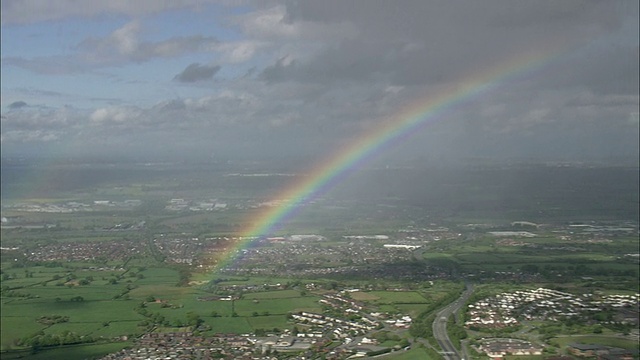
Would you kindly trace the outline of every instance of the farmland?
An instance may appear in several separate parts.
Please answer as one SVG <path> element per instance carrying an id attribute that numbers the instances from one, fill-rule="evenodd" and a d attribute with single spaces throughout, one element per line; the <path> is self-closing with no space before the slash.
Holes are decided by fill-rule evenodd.
<path id="1" fill-rule="evenodd" d="M 3 198 L 2 216 L 8 220 L 2 226 L 0 345 L 3 357 L 55 358 L 66 352 L 72 358 L 95 357 L 133 345 L 148 333 L 190 332 L 209 338 L 247 334 L 282 336 L 295 332 L 332 334 L 335 329 L 355 334 L 370 325 L 363 318 L 378 324 L 366 333 L 391 349 L 414 340 L 403 317 L 428 321 L 434 310 L 457 296 L 466 282 L 477 284 L 476 296 L 489 297 L 503 292 L 553 286 L 576 294 L 633 295 L 639 291 L 637 266 L 638 224 L 633 219 L 636 210 L 622 202 L 615 216 L 584 210 L 556 218 L 541 212 L 523 225 L 511 220 L 522 220 L 523 213 L 511 204 L 501 211 L 494 209 L 478 217 L 469 209 L 491 204 L 478 188 L 469 188 L 457 195 L 451 190 L 452 203 L 460 204 L 463 193 L 471 204 L 457 209 L 429 190 L 408 201 L 401 190 L 379 191 L 393 175 L 376 171 L 380 178 L 355 176 L 365 187 L 346 183 L 330 195 L 308 205 L 270 237 L 257 238 L 242 249 L 230 252 L 243 230 L 265 206 L 267 194 L 279 184 L 275 178 L 225 177 L 223 171 L 209 175 L 216 185 L 205 189 L 205 179 L 187 180 L 197 172 L 174 175 L 169 180 L 157 175 L 142 182 L 142 173 L 89 177 L 96 183 L 67 185 L 53 193 L 34 194 L 34 198 Z M 532 328 L 546 324 L 543 320 L 537 325 L 525 323 L 526 335 L 562 352 L 578 337 L 558 337 Z M 587 339 L 629 348 L 629 338 L 585 324 L 565 329 L 576 336 L 596 329 L 608 336 Z M 354 323 L 343 330 L 313 325 L 313 316 L 326 316 Z M 410 350 L 387 355 L 398 360 L 425 353 L 433 355 L 433 350 L 414 343 Z M 625 180 L 617 184 L 611 197 L 619 199 L 622 191 L 637 199 L 637 191 Z M 593 193 L 572 197 L 565 210 L 594 200 Z M 528 206 L 527 215 L 555 199 L 534 186 L 543 204 Z M 333 349 L 353 352 L 356 345 L 342 345 L 343 339 L 330 337 Z M 508 190 L 516 203 L 522 200 L 521 188 Z M 219 268 L 216 261 L 225 254 L 232 259 Z M 301 313 L 312 314 L 298 321 L 291 317 Z M 474 174 L 490 182 L 485 170 Z M 499 332 L 469 332 L 476 337 Z M 437 203 L 433 211 L 420 202 Z M 406 183 L 405 175 L 415 173 L 411 169 L 397 180 Z M 304 242 L 293 234 L 309 234 Z M 127 182 L 130 175 L 138 179 L 133 185 Z M 369 318 L 371 313 L 380 314 L 380 319 Z M 585 172 L 599 179 L 605 175 Z M 620 315 L 610 312 L 611 320 Z M 519 235 L 520 230 L 534 235 Z"/>

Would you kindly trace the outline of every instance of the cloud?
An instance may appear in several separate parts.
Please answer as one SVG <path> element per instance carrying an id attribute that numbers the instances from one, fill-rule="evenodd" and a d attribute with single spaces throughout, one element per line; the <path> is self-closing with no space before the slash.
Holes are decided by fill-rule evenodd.
<path id="1" fill-rule="evenodd" d="M 40 143 L 44 142 L 44 143 L 56 141 L 60 139 L 60 133 L 56 131 L 35 130 L 31 131 L 11 130 L 12 131 L 3 132 L 0 136 L 0 142 L 4 144 L 7 143 Z"/>
<path id="2" fill-rule="evenodd" d="M 73 73 L 84 72 L 90 70 L 90 66 L 74 56 L 61 56 L 39 57 L 28 59 L 21 57 L 8 56 L 10 57 L 2 57 L 2 66 L 14 66 L 29 70 L 36 73 L 40 74 L 55 75 Z"/>
<path id="3" fill-rule="evenodd" d="M 260 73 L 259 78 L 269 83 L 288 80 L 294 78 L 295 65 L 295 61 L 287 56 L 279 58 L 273 65 L 268 66 Z"/>
<path id="4" fill-rule="evenodd" d="M 82 52 L 82 58 L 90 63 L 99 64 L 110 64 L 125 61 L 144 62 L 153 58 L 174 57 L 193 52 L 211 52 L 218 46 L 219 42 L 216 38 L 198 35 L 171 38 L 157 42 L 143 41 L 139 39 L 142 24 L 138 21 L 132 21 L 117 29 L 108 36 L 102 38 L 94 37 L 86 39 L 77 46 Z"/>
<path id="5" fill-rule="evenodd" d="M 207 80 L 212 79 L 215 74 L 219 71 L 221 67 L 217 65 L 201 65 L 198 63 L 193 63 L 188 66 L 181 72 L 174 77 L 174 80 L 181 82 L 190 83 L 198 81 Z"/>
<path id="6" fill-rule="evenodd" d="M 26 102 L 22 101 L 16 101 L 8 105 L 8 108 L 11 110 L 22 108 L 28 106 L 28 105 Z"/>
<path id="7" fill-rule="evenodd" d="M 111 107 L 99 108 L 93 111 L 89 117 L 94 125 L 111 127 L 109 126 L 120 126 L 124 128 L 131 128 L 136 127 L 136 125 L 142 117 L 144 113 L 141 109 L 131 106 L 115 106 Z"/>
<path id="8" fill-rule="evenodd" d="M 261 41 L 247 40 L 249 41 L 244 41 L 221 43 L 215 49 L 222 54 L 222 61 L 233 64 L 245 62 L 249 60 L 262 48 L 267 47 L 267 43 Z"/>
<path id="9" fill-rule="evenodd" d="M 93 17 L 104 14 L 117 14 L 131 16 L 137 16 L 156 13 L 173 9 L 190 8 L 195 10 L 209 3 L 220 3 L 219 1 L 201 0 L 177 0 L 167 1 L 145 0 L 130 1 L 126 0 L 112 0 L 108 1 L 96 0 L 84 0 L 79 2 L 74 0 L 58 0 L 54 1 L 42 0 L 2 0 L 1 5 L 1 19 L 2 25 L 11 24 L 21 24 L 64 19 L 70 17 Z"/>
<path id="10" fill-rule="evenodd" d="M 94 102 L 87 110 L 67 109 L 66 115 L 56 113 L 57 109 L 16 108 L 4 114 L 2 133 L 7 144 L 21 136 L 33 142 L 44 141 L 43 131 L 55 132 L 56 141 L 74 140 L 90 145 L 102 141 L 107 147 L 122 149 L 149 140 L 149 152 L 171 142 L 218 153 L 263 155 L 281 153 L 323 153 L 374 129 L 386 120 L 406 115 L 407 108 L 450 93 L 450 89 L 471 84 L 507 60 L 522 61 L 545 58 L 505 78 L 497 69 L 490 89 L 447 105 L 438 116 L 410 136 L 406 153 L 450 156 L 543 153 L 546 148 L 575 154 L 605 152 L 637 153 L 638 66 L 637 1 L 610 3 L 567 0 L 518 3 L 508 0 L 488 0 L 480 2 L 404 0 L 401 5 L 366 1 L 314 1 L 249 3 L 223 14 L 216 13 L 214 30 L 183 26 L 179 36 L 171 33 L 181 24 L 172 24 L 150 38 L 146 24 L 155 24 L 154 12 L 197 6 L 192 1 L 162 2 L 104 2 L 95 9 L 74 9 L 64 0 L 50 3 L 50 16 L 39 12 L 20 15 L 20 3 L 2 2 L 3 22 L 10 13 L 18 17 L 7 24 L 106 14 L 120 14 L 136 19 L 108 32 L 91 36 L 60 55 L 27 58 L 22 52 L 2 58 L 2 65 L 13 65 L 48 74 L 95 71 L 106 68 L 117 77 L 101 97 L 142 88 L 128 85 L 128 76 L 143 68 L 129 66 L 143 63 L 149 92 L 139 104 L 123 95 L 116 107 Z M 36 104 L 45 102 L 20 93 L 5 98 Z M 198 84 L 194 86 L 176 86 L 176 82 Z M 166 11 L 161 19 L 174 18 Z M 225 77 L 216 76 L 223 66 Z"/>
<path id="11" fill-rule="evenodd" d="M 279 38 L 288 45 L 261 74 L 264 81 L 356 81 L 387 82 L 397 85 L 422 85 L 440 82 L 451 82 L 495 65 L 499 61 L 523 54 L 536 47 L 551 52 L 556 48 L 568 52 L 619 29 L 623 22 L 617 8 L 600 3 L 568 0 L 556 2 L 540 2 L 515 6 L 507 1 L 487 1 L 463 5 L 450 1 L 405 1 L 402 6 L 376 3 L 329 1 L 320 3 L 310 2 L 287 3 L 286 8 L 279 7 L 248 15 L 243 27 L 248 34 L 268 38 Z M 344 37 L 327 29 L 326 36 L 316 35 L 314 43 L 291 45 L 293 41 L 303 39 L 316 28 L 329 29 L 341 26 L 351 29 Z M 290 56 L 295 62 L 295 66 L 284 67 L 276 61 L 284 56 Z M 577 67 L 567 75 L 576 74 L 581 70 Z"/>
<path id="12" fill-rule="evenodd" d="M 329 24 L 320 22 L 310 21 L 303 19 L 292 19 L 288 7 L 283 5 L 277 5 L 262 9 L 258 9 L 254 11 L 234 17 L 234 22 L 239 25 L 246 34 L 253 38 L 257 38 L 264 41 L 284 39 L 293 40 L 301 39 L 321 41 L 323 40 L 341 38 L 351 38 L 357 33 L 357 29 L 350 23 L 346 21 L 340 21 Z"/>
<path id="13" fill-rule="evenodd" d="M 157 58 L 173 58 L 193 53 L 214 52 L 219 48 L 220 44 L 216 37 L 198 35 L 174 37 L 159 41 L 145 41 L 139 38 L 142 27 L 140 21 L 134 20 L 115 30 L 106 37 L 91 37 L 87 38 L 75 46 L 76 52 L 66 55 L 42 56 L 29 59 L 17 56 L 2 57 L 2 64 L 6 66 L 17 66 L 41 74 L 57 75 L 92 71 L 98 68 L 123 65 L 130 62 L 141 63 Z"/>

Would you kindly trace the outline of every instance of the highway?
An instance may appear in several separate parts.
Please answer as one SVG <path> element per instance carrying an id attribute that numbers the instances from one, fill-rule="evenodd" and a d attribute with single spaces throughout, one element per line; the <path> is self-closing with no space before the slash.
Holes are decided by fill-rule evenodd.
<path id="1" fill-rule="evenodd" d="M 446 327 L 447 325 L 447 321 L 451 314 L 455 314 L 465 303 L 473 291 L 473 285 L 467 284 L 465 290 L 459 298 L 445 307 L 438 312 L 432 326 L 433 331 L 433 335 L 442 350 L 442 354 L 445 360 L 458 360 L 465 359 L 454 346 L 448 336 Z"/>

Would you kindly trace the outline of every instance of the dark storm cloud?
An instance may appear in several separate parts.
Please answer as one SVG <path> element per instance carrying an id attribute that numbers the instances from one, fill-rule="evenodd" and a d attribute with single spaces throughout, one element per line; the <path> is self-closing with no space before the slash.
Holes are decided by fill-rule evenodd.
<path id="1" fill-rule="evenodd" d="M 198 63 L 193 63 L 188 66 L 181 72 L 174 77 L 174 81 L 175 80 L 182 82 L 189 83 L 203 80 L 207 80 L 212 79 L 215 74 L 219 71 L 221 67 L 217 65 L 201 65 Z"/>
<path id="2" fill-rule="evenodd" d="M 573 86 L 582 86 L 600 94 L 637 94 L 640 86 L 640 70 L 638 66 L 640 59 L 638 55 L 638 48 L 619 46 L 598 47 L 586 50 L 551 68 L 548 76 L 537 78 L 541 85 L 556 88 L 563 88 Z"/>
<path id="3" fill-rule="evenodd" d="M 353 23 L 358 30 L 356 36 L 349 38 L 334 38 L 314 56 L 295 59 L 295 66 L 283 66 L 280 60 L 262 71 L 261 79 L 271 82 L 291 80 L 304 81 L 323 81 L 342 80 L 388 82 L 398 85 L 418 85 L 446 81 L 455 81 L 477 69 L 487 68 L 499 61 L 538 47 L 545 47 L 550 43 L 559 44 L 568 50 L 579 46 L 621 25 L 619 7 L 604 3 L 577 1 L 551 1 L 528 3 L 505 1 L 461 2 L 443 1 L 406 1 L 401 4 L 382 2 L 309 2 L 291 2 L 282 21 L 291 24 L 314 22 L 329 26 L 346 22 Z"/>

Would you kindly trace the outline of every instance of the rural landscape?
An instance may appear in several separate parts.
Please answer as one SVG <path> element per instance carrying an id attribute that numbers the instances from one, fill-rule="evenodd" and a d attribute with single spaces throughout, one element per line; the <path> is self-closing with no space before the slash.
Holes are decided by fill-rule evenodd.
<path id="1" fill-rule="evenodd" d="M 0 360 L 355 360 L 640 360 L 640 2 L 636 0 L 481 0 L 170 0 L 0 0 Z"/>
<path id="2" fill-rule="evenodd" d="M 623 167 L 589 167 L 546 165 L 480 166 L 473 168 L 438 168 L 436 174 L 416 165 L 395 169 L 366 169 L 327 196 L 315 200 L 272 235 L 240 240 L 256 213 L 272 207 L 285 206 L 288 200 L 267 197 L 274 187 L 303 175 L 264 172 L 258 164 L 152 164 L 118 163 L 98 166 L 73 162 L 46 165 L 46 176 L 55 179 L 38 188 L 19 180 L 35 169 L 19 160 L 6 158 L 3 164 L 2 235 L 2 359 L 100 359 L 166 357 L 181 358 L 309 358 L 340 359 L 383 355 L 388 359 L 443 358 L 483 359 L 487 356 L 529 359 L 606 353 L 612 360 L 638 357 L 638 169 Z M 420 180 L 430 182 L 432 191 L 423 192 Z M 30 186 L 30 197 L 11 197 L 25 192 L 23 186 Z"/>

